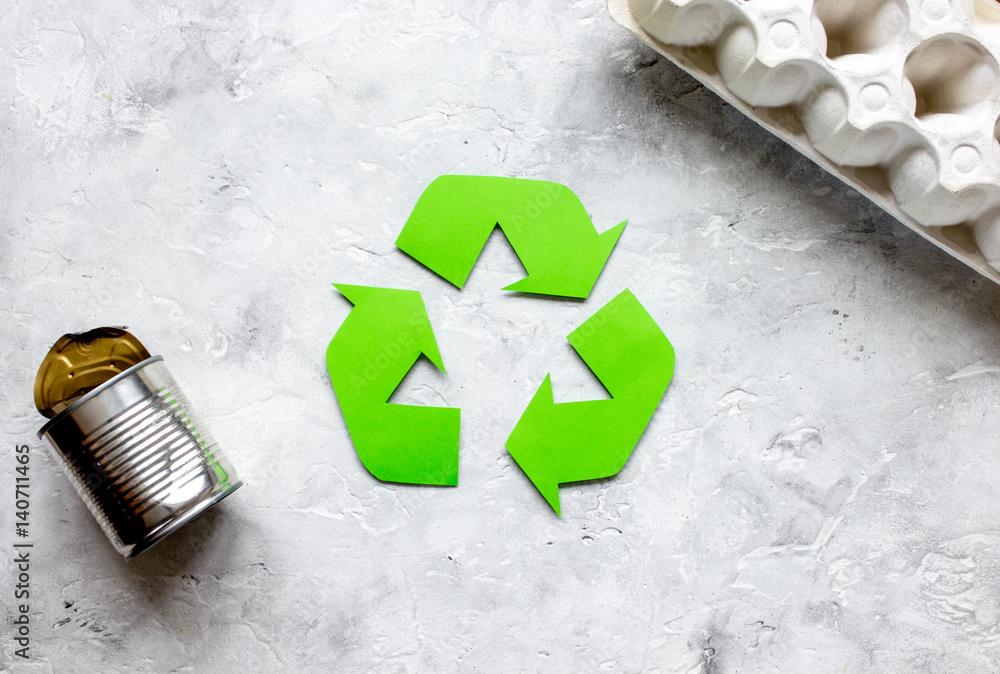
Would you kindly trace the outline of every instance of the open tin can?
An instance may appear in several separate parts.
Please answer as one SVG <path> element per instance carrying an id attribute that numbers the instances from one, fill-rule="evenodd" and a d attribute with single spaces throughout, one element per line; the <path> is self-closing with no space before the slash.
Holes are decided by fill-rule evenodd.
<path id="1" fill-rule="evenodd" d="M 137 340 L 124 356 L 119 345 L 124 336 L 134 340 L 125 330 L 103 328 L 85 334 L 64 336 L 53 348 L 36 381 L 36 404 L 44 415 L 55 410 L 48 403 L 54 388 L 63 387 L 56 398 L 86 390 L 73 398 L 42 427 L 37 435 L 49 445 L 80 495 L 116 549 L 129 561 L 242 486 L 160 357 L 149 355 Z M 67 383 L 75 377 L 100 384 L 75 388 Z M 107 339 L 119 340 L 118 352 L 108 355 Z"/>

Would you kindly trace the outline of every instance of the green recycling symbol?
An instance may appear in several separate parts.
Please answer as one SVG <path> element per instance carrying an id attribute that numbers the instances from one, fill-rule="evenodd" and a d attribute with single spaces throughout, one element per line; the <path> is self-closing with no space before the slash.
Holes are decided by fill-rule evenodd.
<path id="1" fill-rule="evenodd" d="M 673 375 L 674 353 L 671 343 L 635 296 L 626 288 L 567 336 L 569 342 L 610 394 L 610 399 L 555 404 L 549 374 L 544 379 L 505 443 L 507 450 L 556 513 L 561 514 L 558 487 L 564 483 L 610 477 L 621 471 L 661 400 Z M 359 459 L 375 478 L 390 482 L 457 486 L 460 409 L 393 404 L 387 401 L 422 353 L 444 373 L 444 364 L 422 299 L 418 291 L 333 284 L 355 306 L 329 343 L 326 359 L 331 381 Z M 598 235 L 578 197 L 567 187 L 553 182 L 501 177 L 443 175 L 432 182 L 420 197 L 396 242 L 398 248 L 461 289 L 494 227 L 499 225 L 529 275 L 505 290 L 585 299 L 594 285 L 626 223 Z"/>

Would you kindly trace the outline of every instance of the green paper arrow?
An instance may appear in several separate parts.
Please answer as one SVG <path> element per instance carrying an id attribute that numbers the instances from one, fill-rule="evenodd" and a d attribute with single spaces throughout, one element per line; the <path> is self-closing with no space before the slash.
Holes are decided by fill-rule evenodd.
<path id="1" fill-rule="evenodd" d="M 494 227 L 499 225 L 529 276 L 503 289 L 538 294 L 586 298 L 602 270 L 626 223 L 622 223 L 599 235 L 581 202 L 569 188 L 554 182 L 500 177 L 445 175 L 434 180 L 421 195 L 396 242 L 399 248 L 459 288 L 463 286 Z"/>
<path id="2" fill-rule="evenodd" d="M 671 343 L 632 293 L 626 289 L 570 334 L 568 339 L 576 351 L 604 385 L 612 399 L 554 404 L 550 378 L 548 374 L 505 444 L 509 452 L 557 514 L 561 514 L 558 484 L 609 477 L 621 470 L 655 411 L 672 377 L 674 365 L 674 353 Z"/>
<path id="3" fill-rule="evenodd" d="M 326 360 L 333 387 L 360 460 L 375 477 L 383 481 L 452 486 L 457 485 L 460 409 L 391 404 L 387 401 L 421 354 L 425 354 L 441 371 L 445 370 L 423 301 L 417 291 L 333 284 L 355 306 L 329 344 Z"/>

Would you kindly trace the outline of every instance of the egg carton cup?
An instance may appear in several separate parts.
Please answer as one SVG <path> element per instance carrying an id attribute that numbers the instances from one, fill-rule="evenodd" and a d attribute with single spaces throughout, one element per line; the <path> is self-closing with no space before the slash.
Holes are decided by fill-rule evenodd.
<path id="1" fill-rule="evenodd" d="M 1000 149 L 997 118 L 1000 113 L 1000 2 L 990 0 L 608 0 L 611 17 L 721 97 L 925 237 L 992 280 L 1000 283 Z"/>

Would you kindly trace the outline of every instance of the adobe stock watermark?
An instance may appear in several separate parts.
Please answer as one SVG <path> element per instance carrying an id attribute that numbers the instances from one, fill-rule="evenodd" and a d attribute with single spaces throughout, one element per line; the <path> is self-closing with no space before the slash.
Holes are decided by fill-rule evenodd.
<path id="1" fill-rule="evenodd" d="M 15 446 L 14 499 L 14 523 L 15 541 L 13 545 L 14 562 L 12 566 L 14 577 L 13 591 L 14 605 L 14 614 L 11 631 L 15 645 L 14 655 L 25 660 L 30 659 L 30 616 L 31 564 L 30 555 L 33 545 L 29 540 L 31 519 L 30 502 L 30 447 L 25 444 Z"/>

